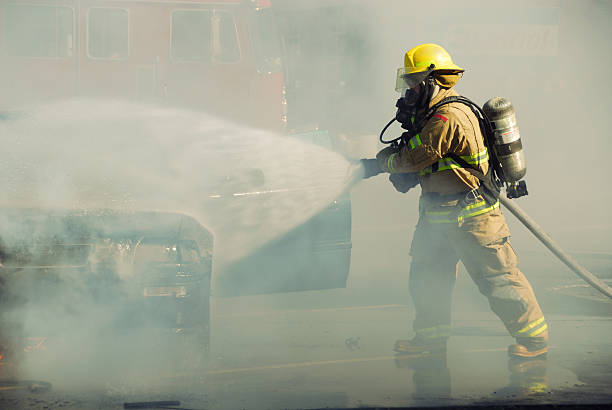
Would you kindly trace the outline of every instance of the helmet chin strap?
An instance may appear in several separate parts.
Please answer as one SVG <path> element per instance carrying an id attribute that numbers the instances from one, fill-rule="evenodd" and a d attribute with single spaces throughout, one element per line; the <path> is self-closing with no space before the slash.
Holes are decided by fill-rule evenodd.
<path id="1" fill-rule="evenodd" d="M 434 89 L 431 98 L 429 102 L 435 98 L 441 89 L 439 85 L 435 84 L 434 85 Z"/>

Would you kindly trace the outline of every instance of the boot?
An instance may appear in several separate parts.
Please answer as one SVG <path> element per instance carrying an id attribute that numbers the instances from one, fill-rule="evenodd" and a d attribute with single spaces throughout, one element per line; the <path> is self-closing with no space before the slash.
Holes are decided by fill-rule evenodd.
<path id="1" fill-rule="evenodd" d="M 410 340 L 397 340 L 393 350 L 399 354 L 432 354 L 441 353 L 446 351 L 447 342 L 446 338 L 425 339 L 416 337 Z"/>
<path id="2" fill-rule="evenodd" d="M 446 350 L 439 350 L 431 353 L 421 352 L 412 354 L 408 353 L 395 353 L 394 358 L 395 364 L 397 368 L 409 368 L 414 370 L 423 371 L 434 368 L 439 369 L 446 368 L 447 354 Z"/>
<path id="3" fill-rule="evenodd" d="M 547 354 L 548 350 L 546 342 L 533 342 L 528 340 L 524 341 L 524 340 L 517 339 L 517 344 L 510 345 L 508 348 L 508 355 L 511 357 L 531 359 L 538 357 L 542 357 Z"/>

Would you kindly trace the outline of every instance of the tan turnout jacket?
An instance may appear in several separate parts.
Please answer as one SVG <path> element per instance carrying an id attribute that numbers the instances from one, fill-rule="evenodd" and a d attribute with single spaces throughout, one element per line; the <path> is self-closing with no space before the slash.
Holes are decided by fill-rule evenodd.
<path id="1" fill-rule="evenodd" d="M 463 169 L 449 158 L 443 158 L 444 154 L 453 153 L 460 156 L 483 173 L 488 171 L 488 156 L 477 118 L 467 105 L 460 103 L 450 103 L 439 108 L 434 115 L 425 125 L 419 135 L 412 138 L 407 145 L 398 151 L 390 147 L 384 149 L 376 156 L 383 171 L 394 173 L 419 173 L 420 182 L 423 193 L 438 193 L 442 195 L 450 195 L 468 191 L 480 185 L 479 180 L 467 170 Z M 460 95 L 452 89 L 443 89 L 431 100 L 430 107 L 447 97 Z M 434 173 L 430 167 L 438 162 L 438 170 Z"/>

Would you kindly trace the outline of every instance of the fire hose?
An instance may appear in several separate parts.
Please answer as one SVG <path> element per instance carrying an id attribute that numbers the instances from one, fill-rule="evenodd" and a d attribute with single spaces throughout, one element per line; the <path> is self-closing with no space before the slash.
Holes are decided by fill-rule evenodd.
<path id="1" fill-rule="evenodd" d="M 597 277 L 579 264 L 577 261 L 568 254 L 524 211 L 513 201 L 502 194 L 499 199 L 502 204 L 541 242 L 560 260 L 576 274 L 586 281 L 590 285 L 606 296 L 612 299 L 612 288 L 607 285 Z"/>
<path id="2" fill-rule="evenodd" d="M 561 261 L 567 266 L 577 275 L 584 279 L 587 283 L 607 297 L 612 299 L 612 288 L 582 266 L 556 243 L 534 220 L 513 201 L 505 196 L 504 194 L 500 194 L 499 200 L 521 223 Z M 368 173 L 367 165 L 367 161 L 355 165 L 349 173 L 349 180 L 348 189 L 354 184 L 366 177 L 367 178 L 382 172 L 381 170 Z"/>

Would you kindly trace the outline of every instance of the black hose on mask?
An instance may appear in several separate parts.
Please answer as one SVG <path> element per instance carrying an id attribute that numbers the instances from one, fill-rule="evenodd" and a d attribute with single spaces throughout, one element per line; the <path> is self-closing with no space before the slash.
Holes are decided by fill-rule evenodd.
<path id="1" fill-rule="evenodd" d="M 380 143 L 389 144 L 397 146 L 401 145 L 401 140 L 406 140 L 417 134 L 419 131 L 415 125 L 419 123 L 417 116 L 418 111 L 425 112 L 429 105 L 434 95 L 436 89 L 436 85 L 434 77 L 430 75 L 422 82 L 423 92 L 417 92 L 413 89 L 409 89 L 405 95 L 397 100 L 396 104 L 397 110 L 395 117 L 388 122 L 382 130 L 379 136 Z M 388 140 L 384 140 L 384 135 L 387 130 L 395 121 L 399 122 L 402 128 L 408 130 L 400 136 L 396 138 Z"/>

